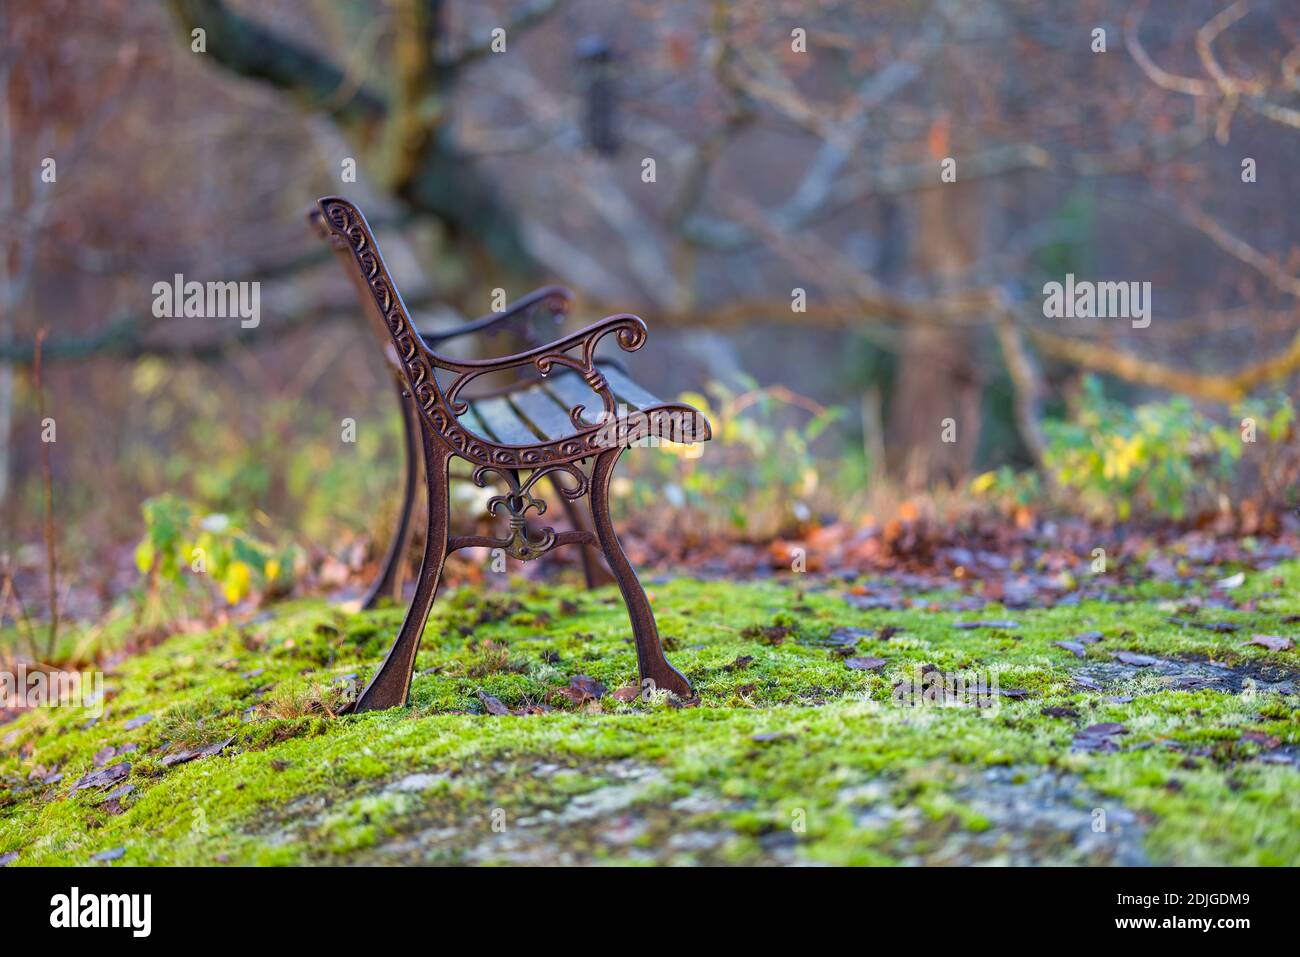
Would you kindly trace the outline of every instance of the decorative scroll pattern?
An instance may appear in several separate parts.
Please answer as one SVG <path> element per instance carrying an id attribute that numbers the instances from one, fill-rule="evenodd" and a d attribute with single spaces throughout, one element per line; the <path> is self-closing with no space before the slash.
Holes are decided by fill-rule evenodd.
<path id="1" fill-rule="evenodd" d="M 647 339 L 646 326 L 640 318 L 629 314 L 623 314 L 606 318 L 573 335 L 551 344 L 494 362 L 482 363 L 440 359 L 439 365 L 459 373 L 446 392 L 447 403 L 457 415 L 463 414 L 469 406 L 458 397 L 466 385 L 480 376 L 505 369 L 530 365 L 545 377 L 556 365 L 566 366 L 578 372 L 601 401 L 604 411 L 610 416 L 616 415 L 616 400 L 603 374 L 595 365 L 595 348 L 604 337 L 614 333 L 621 348 L 630 352 L 640 348 Z M 570 419 L 579 431 L 598 427 L 598 423 L 588 423 L 582 419 L 583 406 L 579 405 L 569 411 Z M 581 357 L 567 354 L 581 347 Z"/>
<path id="2" fill-rule="evenodd" d="M 486 540 L 483 544 L 501 548 L 511 557 L 526 561 L 539 557 L 556 545 L 557 534 L 552 527 L 543 528 L 539 539 L 530 538 L 525 515 L 532 508 L 539 516 L 546 511 L 547 503 L 531 494 L 533 487 L 542 476 L 565 474 L 573 480 L 571 485 L 557 479 L 555 484 L 566 499 L 575 500 L 586 494 L 590 487 L 588 478 L 575 464 L 558 464 L 534 470 L 525 481 L 520 482 L 517 470 L 493 466 L 479 466 L 472 474 L 472 480 L 480 487 L 486 487 L 489 473 L 495 473 L 505 481 L 509 490 L 506 494 L 494 496 L 488 500 L 487 506 L 489 514 L 496 515 L 503 507 L 509 515 L 509 534 L 506 538 Z"/>
<path id="3" fill-rule="evenodd" d="M 637 351 L 647 339 L 647 329 L 641 318 L 628 314 L 613 315 L 556 342 L 498 360 L 457 360 L 432 353 L 418 334 L 392 281 L 364 218 L 351 203 L 336 196 L 319 201 L 325 220 L 334 235 L 350 249 L 391 336 L 407 387 L 421 412 L 425 424 L 442 443 L 476 466 L 532 469 L 576 463 L 616 444 L 635 442 L 640 435 L 650 435 L 661 412 L 692 423 L 678 441 L 698 441 L 710 438 L 709 427 L 698 412 L 685 406 L 669 405 L 643 411 L 635 424 L 617 422 L 615 428 L 585 421 L 581 404 L 568 411 L 577 432 L 572 436 L 523 447 L 488 442 L 468 431 L 457 418 L 469 408 L 458 396 L 468 382 L 490 372 L 530 366 L 545 376 L 556 364 L 575 369 L 599 398 L 608 423 L 616 414 L 616 400 L 602 373 L 595 366 L 595 349 L 603 338 L 613 333 L 623 351 Z M 435 367 L 457 374 L 446 394 L 434 376 Z"/>

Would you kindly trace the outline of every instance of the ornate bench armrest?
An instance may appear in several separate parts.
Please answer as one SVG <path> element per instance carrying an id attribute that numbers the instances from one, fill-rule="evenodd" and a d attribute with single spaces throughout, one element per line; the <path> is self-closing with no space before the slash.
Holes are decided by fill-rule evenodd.
<path id="1" fill-rule="evenodd" d="M 572 303 L 572 293 L 564 287 L 553 285 L 540 288 L 511 304 L 503 312 L 488 314 L 450 329 L 428 330 L 421 329 L 420 333 L 425 342 L 433 347 L 457 337 L 485 331 L 496 331 L 497 327 L 520 318 L 527 319 L 539 308 L 548 308 L 554 321 L 559 324 L 567 314 Z M 530 345 L 538 344 L 535 337 L 525 330 Z"/>
<path id="2" fill-rule="evenodd" d="M 389 274 L 367 222 L 355 205 L 340 196 L 324 196 L 316 202 L 322 215 L 312 220 L 339 250 L 347 250 L 351 275 L 373 306 L 375 316 L 391 340 L 391 346 L 408 388 L 417 396 L 427 415 L 440 395 L 456 416 L 467 412 L 468 404 L 457 396 L 470 381 L 484 374 L 530 366 L 544 376 L 558 363 L 577 370 L 589 387 L 598 395 L 606 412 L 612 415 L 616 412 L 613 392 L 595 364 L 595 348 L 606 335 L 615 334 L 621 349 L 630 352 L 640 348 L 648 336 L 644 321 L 631 314 L 619 314 L 602 319 L 584 329 L 541 346 L 498 359 L 456 359 L 434 352 L 416 328 Z M 453 373 L 455 377 L 448 389 L 443 389 L 435 370 Z M 582 406 L 570 409 L 570 417 L 577 427 L 589 427 L 581 419 Z M 554 296 L 548 289 L 534 295 Z M 491 316 L 491 322 L 501 321 L 499 317 Z"/>
<path id="3" fill-rule="evenodd" d="M 595 364 L 595 352 L 600 340 L 613 333 L 620 348 L 627 352 L 638 350 L 648 338 L 645 322 L 633 314 L 617 314 L 600 320 L 567 336 L 517 354 L 496 359 L 450 360 L 441 356 L 437 357 L 438 364 L 459 374 L 446 392 L 446 398 L 458 414 L 465 410 L 465 403 L 457 397 L 465 385 L 481 375 L 525 367 L 534 368 L 545 377 L 556 364 L 576 370 L 601 401 L 605 411 L 615 414 L 615 398 L 606 380 Z M 579 407 L 570 412 L 575 425 L 582 426 Z"/>

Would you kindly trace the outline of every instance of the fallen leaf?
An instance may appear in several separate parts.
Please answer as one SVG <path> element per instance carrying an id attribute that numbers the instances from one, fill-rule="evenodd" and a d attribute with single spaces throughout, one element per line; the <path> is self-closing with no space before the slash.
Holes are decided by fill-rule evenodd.
<path id="1" fill-rule="evenodd" d="M 872 657 L 851 657 L 844 660 L 847 668 L 854 670 L 863 670 L 868 671 L 880 669 L 887 664 L 887 660 L 882 658 Z"/>
<path id="2" fill-rule="evenodd" d="M 1083 751 L 1113 751 L 1118 750 L 1118 745 L 1114 739 L 1118 736 L 1128 733 L 1128 729 L 1124 725 L 1117 723 L 1109 722 L 1096 724 L 1090 726 L 1077 733 L 1072 743 L 1072 749 Z"/>
<path id="3" fill-rule="evenodd" d="M 1281 739 L 1275 736 L 1266 733 L 1253 731 L 1247 731 L 1242 733 L 1240 740 L 1258 744 L 1264 748 L 1270 750 L 1279 747 L 1282 743 Z"/>
<path id="4" fill-rule="evenodd" d="M 954 627 L 965 630 L 978 629 L 990 629 L 1011 630 L 1019 628 L 1018 622 L 1011 620 L 989 620 L 985 621 L 957 622 Z"/>
<path id="5" fill-rule="evenodd" d="M 161 762 L 165 767 L 169 767 L 201 758 L 216 756 L 234 741 L 234 737 L 230 737 L 225 740 L 194 749 L 186 749 L 166 755 Z"/>
<path id="6" fill-rule="evenodd" d="M 844 596 L 845 601 L 853 607 L 863 610 L 901 610 L 907 607 L 907 601 L 900 596 L 892 595 L 885 596 L 859 595 L 850 593 Z"/>
<path id="7" fill-rule="evenodd" d="M 124 813 L 125 809 L 120 802 L 134 791 L 134 786 L 129 784 L 123 784 L 108 794 L 98 807 L 106 813 L 113 815 Z"/>
<path id="8" fill-rule="evenodd" d="M 516 716 L 529 716 L 550 713 L 554 710 L 544 703 L 529 703 L 517 711 L 513 712 Z"/>
<path id="9" fill-rule="evenodd" d="M 788 626 L 780 625 L 763 626 L 756 625 L 747 627 L 741 631 L 741 638 L 760 641 L 773 646 L 779 646 L 794 630 Z"/>
<path id="10" fill-rule="evenodd" d="M 1050 706 L 1041 709 L 1040 714 L 1050 717 L 1063 718 L 1075 718 L 1079 717 L 1079 713 L 1076 709 L 1066 706 Z"/>
<path id="11" fill-rule="evenodd" d="M 128 795 L 134 791 L 134 786 L 130 784 L 123 784 L 108 794 L 104 800 L 118 800 Z"/>
<path id="12" fill-rule="evenodd" d="M 491 715 L 500 716 L 506 716 L 510 715 L 510 711 L 500 700 L 493 696 L 487 694 L 480 689 L 475 693 L 484 706 L 487 713 Z"/>
<path id="13" fill-rule="evenodd" d="M 1082 730 L 1082 734 L 1097 736 L 1110 736 L 1128 733 L 1126 726 L 1120 723 L 1112 722 L 1106 722 L 1091 725 Z"/>
<path id="14" fill-rule="evenodd" d="M 1273 651 L 1286 651 L 1294 648 L 1294 641 L 1288 637 L 1256 634 L 1245 644 L 1258 646 Z"/>
<path id="15" fill-rule="evenodd" d="M 1085 657 L 1086 650 L 1082 644 L 1074 641 L 1063 641 L 1056 641 L 1054 644 L 1064 649 L 1073 653 L 1077 657 L 1081 658 Z"/>
<path id="16" fill-rule="evenodd" d="M 1160 663 L 1160 659 L 1149 656 L 1127 651 L 1118 651 L 1113 654 L 1114 658 L 1122 663 L 1137 667 L 1149 667 Z"/>
<path id="17" fill-rule="evenodd" d="M 612 697 L 621 702 L 629 702 L 634 700 L 640 695 L 640 688 L 635 686 L 628 686 L 617 689 L 611 693 Z"/>
<path id="18" fill-rule="evenodd" d="M 127 761 L 116 764 L 91 772 L 82 777 L 74 786 L 73 790 L 77 791 L 89 788 L 100 788 L 109 786 L 122 780 L 130 774 L 131 766 Z"/>
<path id="19" fill-rule="evenodd" d="M 863 638 L 870 637 L 871 633 L 868 629 L 841 627 L 833 630 L 825 640 L 826 644 L 842 647 L 851 647 L 855 645 Z"/>
<path id="20" fill-rule="evenodd" d="M 591 698 L 597 699 L 603 696 L 606 692 L 605 686 L 600 682 L 595 679 L 585 675 L 576 675 L 571 679 L 570 687 L 585 694 Z"/>
<path id="21" fill-rule="evenodd" d="M 1224 589 L 1234 589 L 1240 587 L 1245 581 L 1245 572 L 1239 572 L 1235 574 L 1216 581 L 1216 587 Z"/>

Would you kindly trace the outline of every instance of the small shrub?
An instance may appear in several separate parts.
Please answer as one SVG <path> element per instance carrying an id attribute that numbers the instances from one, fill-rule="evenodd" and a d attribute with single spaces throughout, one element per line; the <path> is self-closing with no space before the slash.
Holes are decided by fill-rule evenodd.
<path id="1" fill-rule="evenodd" d="M 264 591 L 287 588 L 296 557 L 294 549 L 278 550 L 250 534 L 223 513 L 200 515 L 193 505 L 174 496 L 164 495 L 147 500 L 142 507 L 146 532 L 135 551 L 136 568 L 154 586 L 163 583 L 187 590 L 196 579 L 210 581 L 229 605 L 238 604 L 256 589 Z"/>

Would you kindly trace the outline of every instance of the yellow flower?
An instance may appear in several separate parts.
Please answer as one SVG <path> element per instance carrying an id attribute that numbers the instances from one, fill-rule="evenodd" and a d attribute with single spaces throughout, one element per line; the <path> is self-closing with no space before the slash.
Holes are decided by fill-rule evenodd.
<path id="1" fill-rule="evenodd" d="M 233 561 L 228 568 L 223 580 L 223 591 L 228 604 L 235 605 L 248 594 L 251 579 L 250 569 L 247 564 L 239 561 Z"/>

